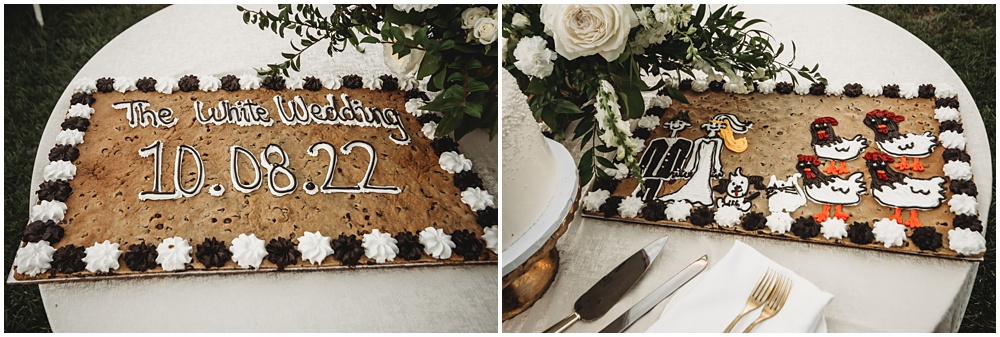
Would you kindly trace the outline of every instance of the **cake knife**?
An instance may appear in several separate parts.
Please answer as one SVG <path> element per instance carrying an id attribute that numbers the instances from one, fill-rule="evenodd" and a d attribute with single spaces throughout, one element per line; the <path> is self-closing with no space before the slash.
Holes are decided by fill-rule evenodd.
<path id="1" fill-rule="evenodd" d="M 601 317 L 606 314 L 637 281 L 654 261 L 666 243 L 669 237 L 665 236 L 651 243 L 625 260 L 596 283 L 574 303 L 574 312 L 543 332 L 549 333 L 561 333 L 579 320 L 590 321 Z"/>
<path id="2" fill-rule="evenodd" d="M 618 333 L 622 332 L 647 313 L 654 307 L 700 273 L 706 268 L 708 261 L 707 254 L 703 256 L 676 274 L 665 282 L 660 286 L 638 302 L 627 311 L 610 323 L 599 332 L 603 333 Z"/>

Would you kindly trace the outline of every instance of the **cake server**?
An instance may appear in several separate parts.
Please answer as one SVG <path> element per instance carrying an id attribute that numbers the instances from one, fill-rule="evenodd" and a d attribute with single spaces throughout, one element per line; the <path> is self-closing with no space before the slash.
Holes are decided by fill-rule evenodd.
<path id="1" fill-rule="evenodd" d="M 654 307 L 704 270 L 708 263 L 708 259 L 707 255 L 703 255 L 702 257 L 683 269 L 665 282 L 660 286 L 638 302 L 627 311 L 610 323 L 599 332 L 603 333 L 618 333 L 622 332 L 647 313 Z"/>
<path id="2" fill-rule="evenodd" d="M 594 320 L 606 314 L 637 281 L 654 261 L 667 242 L 668 237 L 665 236 L 651 243 L 625 260 L 615 268 L 603 277 L 581 296 L 574 304 L 574 312 L 543 332 L 549 333 L 561 333 L 578 321 L 582 320 L 587 321 Z"/>

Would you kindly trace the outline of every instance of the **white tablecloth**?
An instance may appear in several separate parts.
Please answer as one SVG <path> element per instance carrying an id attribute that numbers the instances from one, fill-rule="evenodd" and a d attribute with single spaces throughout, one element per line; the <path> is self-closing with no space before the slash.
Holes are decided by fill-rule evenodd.
<path id="1" fill-rule="evenodd" d="M 70 284 L 45 284 L 39 286 L 51 327 L 56 332 L 166 331 L 292 332 L 382 331 L 408 332 L 435 331 L 496 332 L 498 316 L 498 278 L 496 265 L 476 266 L 249 274 L 217 276 L 167 277 L 138 280 L 111 280 Z M 171 6 L 137 23 L 102 48 L 78 73 L 77 77 L 127 76 L 132 78 L 172 76 L 176 78 L 190 73 L 220 75 L 252 73 L 254 68 L 284 60 L 279 53 L 291 51 L 288 43 L 295 34 L 287 34 L 285 39 L 251 25 L 245 25 L 234 5 L 216 6 Z M 390 73 L 382 61 L 381 46 L 372 46 L 364 62 L 346 63 L 331 59 L 321 47 L 308 50 L 302 57 L 303 74 L 359 74 L 366 77 Z M 474 162 L 488 189 L 496 196 L 497 143 L 489 141 L 484 132 L 463 138 L 461 148 Z M 41 173 L 72 94 L 67 88 L 54 108 L 40 144 L 32 181 L 33 190 L 41 181 Z M 347 53 L 357 53 L 349 45 Z M 275 6 L 248 6 L 271 8 Z"/>
<path id="2" fill-rule="evenodd" d="M 958 331 L 974 282 L 979 263 L 835 247 L 754 237 L 737 236 L 773 260 L 793 270 L 835 296 L 826 313 L 829 332 L 951 332 Z M 771 25 L 765 29 L 790 47 L 789 40 L 795 40 L 797 47 L 797 64 L 811 66 L 819 62 L 822 74 L 832 81 L 879 81 L 952 84 L 958 91 L 965 132 L 969 139 L 986 139 L 986 131 L 976 106 L 968 90 L 952 69 L 931 48 L 903 29 L 875 15 L 849 6 L 747 6 L 738 6 L 748 17 L 766 19 Z M 569 332 L 596 332 L 693 260 L 706 253 L 710 256 L 710 267 L 732 246 L 735 235 L 588 219 L 568 230 L 558 245 L 561 260 L 555 283 L 532 308 L 503 323 L 503 332 L 539 332 L 571 313 L 574 301 L 604 274 L 625 258 L 659 236 L 670 235 L 670 240 L 661 257 L 628 294 L 603 317 L 593 322 L 579 322 Z M 976 182 L 980 191 L 992 191 L 992 161 L 988 147 L 983 144 L 969 148 Z M 643 332 L 659 317 L 668 298 L 630 328 L 630 332 Z M 990 193 L 981 193 L 978 200 L 980 216 L 985 223 L 990 201 Z"/>

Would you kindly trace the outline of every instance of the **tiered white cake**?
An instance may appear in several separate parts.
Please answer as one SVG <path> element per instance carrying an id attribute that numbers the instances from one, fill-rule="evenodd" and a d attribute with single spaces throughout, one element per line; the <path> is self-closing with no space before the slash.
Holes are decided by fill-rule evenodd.
<path id="1" fill-rule="evenodd" d="M 558 171 L 550 148 L 529 108 L 526 97 L 519 89 L 514 78 L 507 70 L 503 70 L 502 79 L 503 91 L 502 106 L 503 188 L 502 201 L 503 237 L 502 246 L 504 251 L 521 237 L 536 221 L 549 204 L 554 192 L 558 175 Z"/>

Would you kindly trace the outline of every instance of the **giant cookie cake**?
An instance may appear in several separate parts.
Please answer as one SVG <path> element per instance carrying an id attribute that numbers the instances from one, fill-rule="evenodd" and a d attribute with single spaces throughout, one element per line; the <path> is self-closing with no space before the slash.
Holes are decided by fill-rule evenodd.
<path id="1" fill-rule="evenodd" d="M 964 133 L 956 91 L 949 85 L 913 84 L 865 85 L 850 83 L 845 85 L 799 84 L 769 81 L 755 84 L 755 92 L 739 92 L 741 88 L 720 82 L 686 79 L 672 84 L 684 92 L 690 104 L 671 104 L 669 97 L 658 96 L 650 101 L 654 106 L 636 123 L 631 135 L 641 141 L 639 160 L 642 183 L 623 165 L 605 171 L 605 178 L 596 180 L 583 202 L 585 215 L 625 221 L 921 255 L 981 260 L 986 247 L 977 207 L 978 192 L 973 177 Z"/>
<path id="2" fill-rule="evenodd" d="M 400 81 L 389 75 L 369 79 L 356 75 L 294 78 L 223 75 L 218 77 L 189 75 L 179 78 L 102 78 L 77 85 L 54 147 L 48 150 L 48 161 L 14 264 L 16 281 L 60 280 L 218 271 L 255 271 L 333 268 L 378 265 L 432 265 L 493 262 L 497 261 L 496 203 L 454 140 L 433 132 L 441 116 L 418 108 L 429 98 L 411 81 Z"/>

